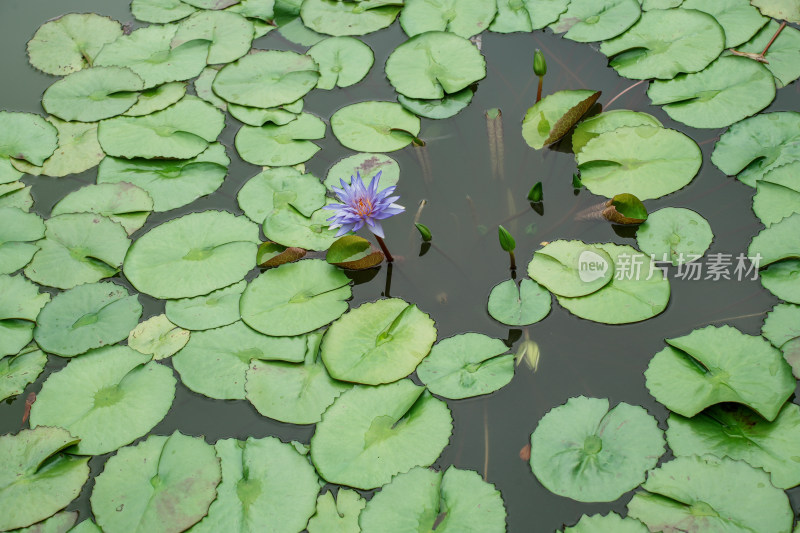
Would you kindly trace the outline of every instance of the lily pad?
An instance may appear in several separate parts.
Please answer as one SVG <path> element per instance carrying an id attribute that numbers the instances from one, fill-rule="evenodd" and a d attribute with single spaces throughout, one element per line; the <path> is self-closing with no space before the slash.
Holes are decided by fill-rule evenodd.
<path id="1" fill-rule="evenodd" d="M 341 316 L 348 308 L 347 300 L 351 297 L 350 280 L 341 270 L 328 264 L 324 260 L 313 259 L 287 264 L 264 272 L 251 282 L 242 295 L 240 303 L 242 318 L 248 325 L 265 334 L 279 336 L 292 336 L 312 331 L 327 324 Z"/>
<path id="2" fill-rule="evenodd" d="M 222 481 L 217 488 L 217 499 L 211 504 L 207 516 L 191 529 L 191 533 L 216 533 L 224 531 L 259 532 L 290 532 L 301 531 L 314 511 L 315 500 L 319 487 L 319 479 L 306 458 L 295 450 L 291 444 L 287 444 L 274 437 L 255 439 L 251 437 L 244 441 L 229 439 L 219 440 L 215 445 L 216 453 L 221 458 Z"/>
<path id="3" fill-rule="evenodd" d="M 55 216 L 45 221 L 46 228 L 45 238 L 37 243 L 40 249 L 25 270 L 25 275 L 32 280 L 43 285 L 67 289 L 83 283 L 92 283 L 117 274 L 130 244 L 125 229 L 119 224 L 103 216 L 89 213 L 72 213 Z"/>
<path id="4" fill-rule="evenodd" d="M 404 4 L 401 0 L 373 0 L 356 3 L 333 0 L 303 0 L 300 12 L 303 24 L 308 28 L 316 32 L 337 36 L 356 35 L 362 35 L 373 32 L 391 25 Z"/>
<path id="5" fill-rule="evenodd" d="M 768 312 L 761 330 L 762 336 L 768 340 L 774 346 L 778 348 L 782 347 L 785 343 L 792 339 L 800 336 L 800 305 L 796 305 L 785 303 L 775 305 L 770 312 Z"/>
<path id="6" fill-rule="evenodd" d="M 800 58 L 796 52 L 800 46 L 800 30 L 787 25 L 769 48 L 766 58 L 769 62 L 765 66 L 772 72 L 777 87 L 782 88 L 800 77 Z M 760 54 L 775 34 L 780 24 L 773 20 L 766 25 L 749 41 L 740 47 L 740 51 L 751 53 Z"/>
<path id="7" fill-rule="evenodd" d="M 135 157 L 187 159 L 197 156 L 207 148 L 209 143 L 214 142 L 224 127 L 224 114 L 210 104 L 194 96 L 189 95 L 179 102 L 161 111 L 141 117 L 128 117 L 122 116 L 102 121 L 98 129 L 98 138 L 103 149 L 108 155 L 130 159 Z"/>
<path id="8" fill-rule="evenodd" d="M 366 303 L 349 311 L 331 325 L 323 337 L 322 348 L 322 358 L 331 376 L 338 380 L 374 385 L 394 382 L 409 375 L 429 352 L 436 338 L 436 331 L 433 320 L 416 306 L 398 298 L 390 298 Z"/>
<path id="9" fill-rule="evenodd" d="M 675 120 L 696 128 L 717 128 L 730 125 L 758 112 L 767 107 L 775 97 L 775 85 L 772 75 L 766 67 L 760 63 L 744 57 L 726 56 L 719 58 L 701 72 L 690 74 L 681 74 L 671 80 L 663 81 L 656 80 L 651 83 L 647 93 L 653 104 L 662 105 L 667 114 Z"/>
<path id="10" fill-rule="evenodd" d="M 228 172 L 229 159 L 224 146 L 219 143 L 212 143 L 196 158 L 180 160 L 146 159 L 127 159 L 107 157 L 99 164 L 97 180 L 98 184 L 128 182 L 146 191 L 153 200 L 153 211 L 162 212 L 181 207 L 215 191 L 221 186 Z"/>
<path id="11" fill-rule="evenodd" d="M 29 211 L 33 204 L 33 199 L 31 195 L 31 187 L 25 185 L 22 181 L 17 181 L 12 183 L 0 184 L 0 207 L 16 207 L 26 212 Z"/>
<path id="12" fill-rule="evenodd" d="M 420 132 L 420 121 L 418 117 L 408 111 L 398 103 L 378 101 L 371 101 L 348 105 L 336 111 L 331 118 L 331 128 L 334 134 L 341 144 L 353 150 L 365 152 L 386 152 L 398 150 L 410 144 Z"/>
<path id="13" fill-rule="evenodd" d="M 77 443 L 79 439 L 72 437 L 66 429 L 55 427 L 42 427 L 34 429 L 21 431 L 16 435 L 0 435 L 0 503 L 0 529 L 7 530 L 27 526 L 47 518 L 66 506 L 78 496 L 89 477 L 88 458 L 79 458 L 62 453 L 63 449 Z"/>
<path id="14" fill-rule="evenodd" d="M 650 78 L 669 79 L 680 73 L 689 73 L 701 71 L 720 55 L 725 45 L 725 31 L 711 15 L 695 10 L 676 9 L 644 11 L 638 21 L 622 35 L 602 43 L 600 51 L 611 59 L 609 65 L 622 76 L 634 79 L 646 79 Z"/>
<path id="15" fill-rule="evenodd" d="M 582 182 L 591 192 L 610 198 L 618 194 L 627 193 L 632 194 L 642 200 L 658 198 L 681 189 L 695 177 L 702 163 L 702 154 L 697 144 L 689 137 L 675 130 L 649 126 L 619 128 L 599 135 L 588 142 L 576 156 Z"/>
<path id="16" fill-rule="evenodd" d="M 800 438 L 800 407 L 792 402 L 785 404 L 774 421 L 768 422 L 746 407 L 723 404 L 711 407 L 692 418 L 685 418 L 674 413 L 669 416 L 667 435 L 668 442 L 675 455 L 703 455 L 708 454 L 742 460 L 755 467 L 759 467 L 771 474 L 772 484 L 779 488 L 788 489 L 800 484 L 800 466 L 797 461 L 796 444 Z"/>
<path id="17" fill-rule="evenodd" d="M 565 12 L 568 8 L 570 0 L 523 0 L 524 4 L 529 15 L 533 30 L 542 29 L 554 22 L 557 21 L 561 14 Z"/>
<path id="18" fill-rule="evenodd" d="M 136 295 L 130 295 L 125 288 L 110 282 L 104 282 L 81 285 L 56 295 L 40 312 L 34 333 L 34 337 L 38 345 L 47 352 L 66 357 L 71 357 L 82 354 L 91 349 L 113 344 L 125 338 L 136 325 L 142 312 L 142 307 Z"/>
<path id="19" fill-rule="evenodd" d="M 76 526 L 68 531 L 68 533 L 102 533 L 102 530 L 90 519 L 85 519 Z"/>
<path id="20" fill-rule="evenodd" d="M 130 248 L 125 260 L 124 272 L 129 281 L 141 292 L 159 298 L 183 298 L 203 295 L 241 280 L 254 267 L 258 241 L 258 227 L 244 218 L 222 211 L 204 211 L 173 219 L 154 228 L 137 240 Z"/>
<path id="21" fill-rule="evenodd" d="M 309 521 L 307 528 L 309 533 L 362 533 L 359 524 L 359 517 L 367 502 L 354 490 L 341 488 L 336 492 L 335 501 L 333 492 L 327 491 L 317 497 L 316 511 Z"/>
<path id="22" fill-rule="evenodd" d="M 465 38 L 471 37 L 480 33 L 486 29 L 495 17 L 496 9 L 494 2 L 486 2 L 482 0 L 406 0 L 400 15 L 400 24 L 409 38 L 428 31 L 447 31 Z"/>
<path id="23" fill-rule="evenodd" d="M 330 191 L 332 187 L 341 187 L 340 179 L 349 185 L 354 177 L 359 175 L 366 188 L 369 184 L 372 178 L 380 172 L 379 191 L 398 183 L 400 174 L 399 164 L 392 158 L 384 154 L 372 153 L 358 153 L 339 160 L 329 168 L 324 184 Z"/>
<path id="24" fill-rule="evenodd" d="M 42 371 L 47 362 L 47 355 L 34 345 L 30 345 L 17 354 L 0 358 L 0 401 L 23 393 L 27 385 L 35 381 Z M 2 321 L 0 323 L 0 332 L 3 328 Z"/>
<path id="25" fill-rule="evenodd" d="M 309 173 L 304 174 L 292 167 L 280 167 L 267 169 L 253 177 L 244 184 L 237 195 L 237 201 L 247 217 L 259 224 L 276 208 L 287 205 L 291 205 L 304 216 L 309 217 L 325 204 L 325 188 L 315 176 Z"/>
<path id="26" fill-rule="evenodd" d="M 336 87 L 349 87 L 361 81 L 368 73 L 374 62 L 374 54 L 370 47 L 357 39 L 350 37 L 333 37 L 324 40 L 311 47 L 307 52 L 319 66 L 320 76 L 316 87 L 320 89 L 332 89 Z"/>
<path id="27" fill-rule="evenodd" d="M 497 12 L 489 27 L 490 31 L 498 33 L 528 32 L 532 32 L 532 19 L 537 11 L 532 6 L 536 0 L 497 0 Z M 563 7 L 566 8 L 569 2 L 565 1 Z M 554 19 L 558 18 L 557 14 Z"/>
<path id="28" fill-rule="evenodd" d="M 44 175 L 54 177 L 61 177 L 71 174 L 77 174 L 96 166 L 102 161 L 105 156 L 97 138 L 98 125 L 94 123 L 66 122 L 50 116 L 46 119 L 58 130 L 58 145 L 54 153 L 39 166 L 34 165 L 24 160 L 10 159 L 12 166 L 17 170 L 24 173 L 34 175 Z"/>
<path id="29" fill-rule="evenodd" d="M 615 500 L 644 481 L 646 471 L 654 467 L 664 452 L 664 437 L 655 420 L 644 408 L 621 402 L 609 410 L 609 399 L 589 398 L 582 396 L 570 399 L 563 405 L 554 408 L 544 415 L 531 436 L 531 467 L 538 480 L 551 492 L 583 502 L 609 502 Z"/>
<path id="30" fill-rule="evenodd" d="M 75 523 L 78 517 L 78 511 L 62 511 L 43 521 L 22 529 L 14 530 L 14 533 L 81 533 L 72 527 Z"/>
<path id="31" fill-rule="evenodd" d="M 230 63 L 247 54 L 250 49 L 254 34 L 253 23 L 237 13 L 222 11 L 201 11 L 191 15 L 180 23 L 171 44 L 173 48 L 198 40 L 204 40 L 212 42 L 208 51 L 207 64 L 213 64 Z"/>
<path id="32" fill-rule="evenodd" d="M 571 0 L 566 11 L 549 27 L 556 33 L 566 32 L 565 38 L 580 42 L 603 41 L 620 35 L 633 25 L 639 18 L 641 14 L 641 8 L 638 0 L 603 0 L 599 2 L 595 0 Z"/>
<path id="33" fill-rule="evenodd" d="M 735 402 L 749 406 L 769 421 L 774 420 L 786 400 L 793 393 L 796 384 L 789 366 L 783 359 L 779 350 L 773 347 L 763 338 L 746 335 L 729 326 L 707 326 L 682 337 L 665 340 L 670 346 L 657 353 L 651 360 L 645 374 L 647 388 L 654 397 L 672 411 L 687 417 L 693 416 L 709 406 L 722 402 Z"/>
<path id="34" fill-rule="evenodd" d="M 20 178 L 23 174 L 11 165 L 10 159 L 24 160 L 36 166 L 41 166 L 53 153 L 57 149 L 58 133 L 55 127 L 40 116 L 33 114 L 0 111 L 0 184 L 7 184 Z"/>
<path id="35" fill-rule="evenodd" d="M 228 110 L 234 118 L 245 124 L 252 126 L 259 127 L 269 123 L 279 126 L 285 125 L 297 119 L 303 108 L 303 98 L 295 102 L 276 107 L 265 109 L 253 107 L 243 106 L 231 103 L 227 105 Z"/>
<path id="36" fill-rule="evenodd" d="M 787 496 L 771 484 L 768 476 L 763 470 L 754 468 L 744 462 L 707 455 L 702 457 L 693 456 L 679 457 L 651 471 L 646 482 L 642 486 L 645 490 L 635 493 L 628 505 L 628 515 L 645 523 L 651 529 L 712 531 L 719 532 L 752 530 L 767 533 L 788 533 L 792 528 L 793 515 Z"/>
<path id="37" fill-rule="evenodd" d="M 123 35 L 122 25 L 115 20 L 92 13 L 70 13 L 47 22 L 38 29 L 26 46 L 30 62 L 33 67 L 46 73 L 61 76 L 71 73 L 92 65 L 98 54 L 105 45 L 113 42 Z"/>
<path id="38" fill-rule="evenodd" d="M 307 347 L 304 360 L 301 364 L 279 361 L 252 360 L 246 376 L 245 390 L 247 398 L 262 415 L 282 422 L 296 424 L 314 424 L 320 421 L 323 413 L 339 395 L 351 388 L 352 384 L 332 380 L 319 356 L 319 346 L 322 334 L 312 334 L 307 336 Z"/>
<path id="39" fill-rule="evenodd" d="M 213 448 L 200 437 L 185 436 L 177 431 L 170 436 L 151 436 L 136 445 L 123 448 L 106 462 L 104 471 L 96 478 L 90 501 L 95 519 L 105 533 L 142 533 L 150 531 L 179 532 L 188 528 L 207 514 L 210 505 L 217 496 L 216 488 L 221 479 L 220 461 Z"/>
<path id="40" fill-rule="evenodd" d="M 533 324 L 543 319 L 549 314 L 551 306 L 551 298 L 549 292 L 535 281 L 529 280 L 522 280 L 518 287 L 515 280 L 511 279 L 496 285 L 489 294 L 488 305 L 488 312 L 494 319 L 504 324 L 512 326 L 521 326 Z"/>
<path id="41" fill-rule="evenodd" d="M 37 215 L 33 213 L 28 213 L 16 207 L 0 207 L 0 274 L 10 274 L 26 266 L 39 248 L 34 242 L 44 237 L 45 227 L 43 220 Z"/>
<path id="42" fill-rule="evenodd" d="M 0 275 L 0 334 L 0 356 L 13 355 L 18 353 L 30 342 L 33 337 L 34 324 L 42 309 L 50 300 L 50 295 L 46 293 L 39 293 L 38 287 L 20 275 L 14 276 Z"/>
<path id="43" fill-rule="evenodd" d="M 218 108 L 223 112 L 227 110 L 227 102 L 215 94 L 212 88 L 213 81 L 218 73 L 220 67 L 206 67 L 197 78 L 193 81 L 195 94 L 202 99 Z"/>
<path id="44" fill-rule="evenodd" d="M 302 362 L 306 355 L 308 342 L 306 337 L 272 337 L 261 334 L 249 328 L 242 321 L 238 321 L 220 328 L 204 331 L 194 332 L 186 346 L 171 358 L 173 366 L 180 374 L 182 382 L 191 390 L 212 398 L 221 399 L 245 399 L 245 376 L 252 359 L 281 360 L 295 362 Z"/>
<path id="45" fill-rule="evenodd" d="M 191 332 L 177 327 L 164 314 L 154 316 L 136 326 L 130 333 L 128 339 L 128 346 L 140 353 L 152 356 L 153 360 L 161 360 L 171 356 L 184 347 L 189 340 Z"/>
<path id="46" fill-rule="evenodd" d="M 301 259 L 306 255 L 307 251 L 301 248 L 295 247 L 287 247 L 271 241 L 265 241 L 259 245 L 257 256 L 257 262 L 259 267 L 266 268 L 270 268 L 297 261 Z"/>
<path id="47" fill-rule="evenodd" d="M 266 219 L 263 226 L 264 235 L 270 240 L 288 247 L 297 247 L 309 250 L 316 250 L 320 251 L 328 249 L 336 240 L 338 231 L 334 229 L 329 229 L 331 210 L 319 209 L 309 217 L 304 216 L 289 204 L 273 211 Z M 326 205 L 337 202 L 333 199 L 328 198 Z"/>
<path id="48" fill-rule="evenodd" d="M 287 51 L 268 50 L 252 53 L 221 69 L 212 83 L 213 91 L 227 102 L 266 109 L 297 101 L 316 86 L 320 75 L 315 61 L 309 56 Z"/>
<path id="49" fill-rule="evenodd" d="M 577 524 L 573 526 L 564 528 L 562 533 L 648 533 L 649 529 L 641 522 L 629 517 L 623 518 L 613 512 L 610 512 L 606 515 L 583 515 Z"/>
<path id="50" fill-rule="evenodd" d="M 344 269 L 357 270 L 362 270 L 372 268 L 378 265 L 384 260 L 384 256 L 382 252 L 373 246 L 365 239 L 356 235 L 344 235 L 335 241 L 326 253 L 326 262 Z"/>
<path id="51" fill-rule="evenodd" d="M 800 112 L 774 112 L 756 115 L 731 126 L 720 138 L 716 144 L 711 157 L 712 162 L 723 172 L 728 175 L 736 175 L 741 182 L 752 187 L 772 169 L 800 159 Z"/>
<path id="52" fill-rule="evenodd" d="M 45 111 L 66 121 L 92 122 L 122 114 L 137 102 L 138 93 L 144 86 L 143 80 L 127 67 L 90 67 L 75 72 L 56 82 L 45 91 L 41 101 Z"/>
<path id="53" fill-rule="evenodd" d="M 797 378 L 800 376 L 800 337 L 796 337 L 784 343 L 781 348 L 784 359 L 789 363 L 792 368 L 793 375 Z"/>
<path id="54" fill-rule="evenodd" d="M 571 90 L 569 91 L 559 91 L 545 97 L 528 109 L 522 123 L 522 134 L 527 144 L 533 148 L 538 149 L 555 142 L 565 136 L 569 131 L 594 104 L 601 93 L 589 90 Z"/>
<path id="55" fill-rule="evenodd" d="M 396 48 L 386 61 L 385 70 L 387 78 L 398 92 L 410 98 L 423 99 L 441 99 L 447 94 L 455 93 L 486 77 L 486 63 L 478 48 L 467 39 L 451 33 L 439 31 L 430 31 L 411 38 Z"/>
<path id="56" fill-rule="evenodd" d="M 434 119 L 443 119 L 452 117 L 467 107 L 471 102 L 475 92 L 469 87 L 450 95 L 445 95 L 445 98 L 432 100 L 426 99 L 415 99 L 409 98 L 401 94 L 398 95 L 398 102 L 404 107 L 415 114 L 422 117 Z"/>
<path id="57" fill-rule="evenodd" d="M 235 146 L 243 160 L 253 164 L 265 166 L 290 166 L 305 162 L 313 156 L 321 148 L 310 140 L 322 139 L 325 135 L 326 125 L 320 118 L 309 113 L 302 113 L 296 119 L 282 126 L 271 124 L 266 124 L 260 127 L 242 126 L 235 138 Z"/>
<path id="58" fill-rule="evenodd" d="M 369 501 L 359 520 L 363 533 L 400 533 L 418 527 L 422 530 L 450 533 L 472 531 L 480 531 L 486 533 L 502 533 L 506 531 L 506 512 L 500 492 L 491 484 L 483 480 L 478 473 L 470 470 L 460 470 L 451 465 L 444 473 L 418 467 L 396 476 Z"/>
<path id="59" fill-rule="evenodd" d="M 61 426 L 82 440 L 69 450 L 77 455 L 101 455 L 115 450 L 148 433 L 168 412 L 174 399 L 176 381 L 169 367 L 150 361 L 150 356 L 138 353 L 125 346 L 109 346 L 91 352 L 71 362 L 63 369 L 50 375 L 43 385 L 31 409 L 30 418 L 31 426 Z"/>
<path id="60" fill-rule="evenodd" d="M 784 218 L 795 213 L 800 213 L 800 159 L 768 171 L 763 177 L 756 182 L 757 193 L 753 198 L 753 211 L 768 229 L 772 224 L 779 222 Z"/>
<path id="61" fill-rule="evenodd" d="M 638 228 L 636 236 L 639 248 L 657 261 L 670 261 L 674 266 L 695 260 L 702 256 L 710 245 L 714 237 L 713 233 L 709 224 L 700 214 L 688 209 L 667 207 L 651 213 L 646 221 Z"/>
<path id="62" fill-rule="evenodd" d="M 197 9 L 179 0 L 132 0 L 131 5 L 131 12 L 136 19 L 144 22 L 159 23 L 167 23 L 177 21 L 189 16 L 197 11 Z"/>
<path id="63" fill-rule="evenodd" d="M 208 10 L 219 10 L 227 8 L 240 2 L 240 0 L 181 0 L 196 8 Z"/>
<path id="64" fill-rule="evenodd" d="M 796 23 L 800 23 L 800 7 L 792 0 L 751 0 L 751 4 L 758 8 L 763 15 L 776 19 Z"/>
<path id="65" fill-rule="evenodd" d="M 592 245 L 604 250 L 611 258 L 614 265 L 614 279 L 599 290 L 588 295 L 574 298 L 558 296 L 559 304 L 577 316 L 592 321 L 609 324 L 620 324 L 636 322 L 656 316 L 666 308 L 670 295 L 669 281 L 663 277 L 661 270 L 654 266 L 649 257 L 629 246 L 624 246 L 608 243 L 600 243 Z"/>
<path id="66" fill-rule="evenodd" d="M 683 0 L 682 9 L 689 9 L 702 11 L 712 15 L 723 28 L 725 35 L 725 48 L 737 47 L 749 40 L 770 20 L 760 14 L 758 10 L 747 0 L 718 0 L 714 2 L 705 2 L 701 0 Z"/>
<path id="67" fill-rule="evenodd" d="M 794 213 L 758 233 L 752 240 L 748 248 L 748 257 L 760 257 L 759 265 L 763 267 L 786 258 L 800 259 L 800 213 Z"/>
<path id="68" fill-rule="evenodd" d="M 770 265 L 764 270 L 760 272 L 760 279 L 763 286 L 777 297 L 790 303 L 800 304 L 800 260 L 796 259 L 787 259 Z"/>
<path id="69" fill-rule="evenodd" d="M 374 387 L 356 387 L 340 395 L 325 412 L 311 439 L 311 458 L 319 474 L 328 482 L 369 490 L 389 482 L 394 475 L 407 471 L 416 466 L 428 466 L 434 462 L 448 442 L 452 431 L 452 416 L 446 404 L 409 380 L 402 380 L 395 383 Z"/>
<path id="70" fill-rule="evenodd" d="M 609 255 L 602 248 L 586 244 L 581 241 L 570 241 L 558 240 L 549 243 L 535 253 L 527 268 L 528 276 L 554 294 L 569 297 L 585 296 L 599 290 L 608 284 L 614 276 L 614 264 Z"/>
<path id="71" fill-rule="evenodd" d="M 577 124 L 571 137 L 573 150 L 576 154 L 582 150 L 583 146 L 592 139 L 603 133 L 615 130 L 622 127 L 632 127 L 646 125 L 651 126 L 662 127 L 661 122 L 651 115 L 646 113 L 627 110 L 614 110 L 604 112 L 586 119 Z"/>
<path id="72" fill-rule="evenodd" d="M 180 327 L 190 330 L 207 330 L 231 324 L 240 319 L 239 308 L 239 303 L 241 295 L 247 285 L 247 281 L 243 280 L 232 285 L 198 297 L 173 300 L 168 300 L 165 305 L 165 313 L 168 319 Z"/>
<path id="73" fill-rule="evenodd" d="M 433 347 L 429 356 L 424 359 L 417 369 L 417 376 L 428 388 L 433 393 L 448 399 L 461 399 L 490 393 L 507 385 L 514 376 L 514 356 L 508 353 L 508 347 L 500 340 L 476 333 L 465 333 L 442 340 Z"/>
<path id="74" fill-rule="evenodd" d="M 154 112 L 162 110 L 181 100 L 186 94 L 186 82 L 171 82 L 152 88 L 141 91 L 137 102 L 123 114 L 127 116 L 141 116 L 150 114 Z"/>
<path id="75" fill-rule="evenodd" d="M 105 216 L 121 225 L 129 235 L 133 233 L 142 227 L 153 208 L 153 201 L 145 190 L 126 182 L 121 183 L 89 185 L 70 193 L 63 198 L 53 207 L 51 215 L 55 216 L 68 213 L 90 212 Z"/>

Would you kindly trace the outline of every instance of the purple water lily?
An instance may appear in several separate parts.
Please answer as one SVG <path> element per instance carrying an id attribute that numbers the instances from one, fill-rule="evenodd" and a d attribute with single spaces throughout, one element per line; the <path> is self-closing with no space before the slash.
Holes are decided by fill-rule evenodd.
<path id="1" fill-rule="evenodd" d="M 331 229 L 341 228 L 335 237 L 339 237 L 351 231 L 356 231 L 365 226 L 375 235 L 380 238 L 384 238 L 384 232 L 379 221 L 405 211 L 405 208 L 393 202 L 400 196 L 388 196 L 394 192 L 396 186 L 390 186 L 378 192 L 378 186 L 382 171 L 373 177 L 368 187 L 365 187 L 358 172 L 356 178 L 351 177 L 351 181 L 349 185 L 340 179 L 341 187 L 332 187 L 338 198 L 343 203 L 327 205 L 323 208 L 336 211 L 334 215 L 328 219 Z"/>

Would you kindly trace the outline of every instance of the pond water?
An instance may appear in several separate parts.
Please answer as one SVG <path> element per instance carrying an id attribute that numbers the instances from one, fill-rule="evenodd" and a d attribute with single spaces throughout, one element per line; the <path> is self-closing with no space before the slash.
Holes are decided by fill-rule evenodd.
<path id="1" fill-rule="evenodd" d="M 549 64 L 544 93 L 567 89 L 601 89 L 601 105 L 635 82 L 619 77 L 595 48 L 540 31 L 532 34 L 482 34 L 482 49 L 489 69 L 470 106 L 453 118 L 441 121 L 423 119 L 420 136 L 428 144 L 423 148 L 408 147 L 390 155 L 401 164 L 400 202 L 408 211 L 384 223 L 388 244 L 396 259 L 395 265 L 356 274 L 351 307 L 389 295 L 415 303 L 435 320 L 439 339 L 470 330 L 510 341 L 515 351 L 524 328 L 509 328 L 493 320 L 485 309 L 490 288 L 509 277 L 508 259 L 497 242 L 497 226 L 502 223 L 516 238 L 520 277 L 540 242 L 566 239 L 636 245 L 633 232 L 580 214 L 605 200 L 584 190 L 576 193 L 571 185 L 576 163 L 567 139 L 545 150 L 533 150 L 521 139 L 521 118 L 536 99 L 536 81 L 531 68 L 534 48 L 542 48 Z M 766 313 L 778 300 L 753 280 L 690 281 L 672 279 L 670 304 L 664 313 L 644 322 L 617 327 L 578 319 L 555 303 L 549 317 L 527 328 L 542 353 L 536 373 L 520 365 L 511 384 L 488 396 L 447 402 L 454 416 L 454 434 L 435 466 L 452 465 L 484 474 L 502 493 L 508 513 L 508 531 L 548 532 L 574 522 L 584 513 L 624 512 L 629 494 L 610 504 L 583 504 L 550 493 L 536 479 L 519 455 L 542 415 L 571 397 L 584 395 L 644 406 L 666 429 L 667 410 L 649 395 L 642 375 L 652 355 L 664 347 L 663 338 L 683 335 L 706 324 L 729 324 L 757 336 Z M 646 97 L 643 83 L 617 99 L 610 109 L 633 109 L 653 114 L 666 126 L 686 133 L 699 144 L 705 157 L 701 171 L 689 186 L 659 199 L 645 202 L 650 212 L 665 206 L 692 208 L 708 220 L 716 237 L 707 253 L 742 253 L 761 226 L 750 208 L 754 189 L 722 174 L 708 159 L 721 130 L 695 130 L 673 121 Z M 3 84 L 2 109 L 40 113 L 41 93 L 55 79 L 31 69 L 25 57 L 25 43 L 45 20 L 70 12 L 93 12 L 132 22 L 128 2 L 113 0 L 4 0 L 0 6 Z M 172 410 L 150 433 L 167 435 L 176 430 L 208 439 L 276 436 L 308 443 L 314 428 L 283 424 L 260 416 L 247 401 L 215 401 L 188 390 L 180 382 Z M 390 28 L 362 37 L 375 51 L 375 64 L 367 78 L 352 88 L 312 92 L 305 100 L 305 109 L 328 121 L 333 112 L 346 104 L 367 100 L 395 100 L 382 68 L 390 52 L 406 38 L 396 22 Z M 240 160 L 232 146 L 238 123 L 229 118 L 221 138 L 232 160 L 225 183 L 216 193 L 173 211 L 152 214 L 138 236 L 166 220 L 190 212 L 219 208 L 239 214 L 235 193 L 260 169 Z M 95 181 L 96 168 L 81 174 L 58 179 L 25 177 L 24 181 L 33 186 L 34 211 L 47 218 L 53 205 L 68 192 Z M 0 434 L 18 432 L 28 390 L 37 391 L 50 372 L 65 366 L 66 360 L 51 356 L 46 372 L 17 399 L 0 407 Z M 492 107 L 502 110 L 504 146 L 504 177 L 492 177 L 485 112 Z M 328 129 L 321 151 L 306 164 L 311 173 L 322 178 L 333 163 L 352 152 L 342 147 Z M 784 87 L 767 111 L 800 110 L 800 84 Z M 414 213 L 424 199 L 420 220 L 433 231 L 433 247 L 420 256 L 420 239 L 413 225 Z M 256 48 L 303 50 L 274 32 L 254 42 Z M 544 183 L 543 213 L 534 212 L 525 196 L 536 181 Z M 91 480 L 69 508 L 90 516 Z M 163 312 L 163 302 L 141 295 L 145 318 Z M 101 472 L 108 455 L 91 459 L 92 476 Z M 795 511 L 800 510 L 800 489 L 788 491 Z M 119 276 L 112 279 L 134 291 L 128 282 Z"/>

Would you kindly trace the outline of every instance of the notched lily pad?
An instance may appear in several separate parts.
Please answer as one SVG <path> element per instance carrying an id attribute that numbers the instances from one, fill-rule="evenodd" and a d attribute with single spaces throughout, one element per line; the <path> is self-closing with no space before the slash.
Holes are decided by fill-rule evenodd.
<path id="1" fill-rule="evenodd" d="M 341 144 L 353 150 L 367 152 L 386 152 L 398 150 L 413 142 L 420 131 L 420 119 L 397 103 L 393 102 L 372 101 L 352 104 L 337 110 L 331 118 L 331 128 L 334 134 Z"/>
<path id="2" fill-rule="evenodd" d="M 50 295 L 46 293 L 39 293 L 38 287 L 20 275 L 14 276 L 0 275 L 0 334 L 0 356 L 17 354 L 30 342 L 33 337 L 34 324 L 42 309 L 50 300 Z"/>
<path id="3" fill-rule="evenodd" d="M 549 243 L 535 253 L 527 268 L 528 275 L 535 281 L 553 293 L 559 296 L 572 297 L 584 296 L 599 290 L 610 282 L 614 275 L 614 264 L 607 252 L 601 248 L 578 241 L 557 240 Z"/>
<path id="4" fill-rule="evenodd" d="M 543 98 L 527 111 L 522 124 L 522 136 L 531 148 L 539 149 L 555 142 L 564 137 L 581 118 L 594 104 L 601 95 L 601 91 L 579 90 L 569 91 L 559 91 Z"/>
<path id="5" fill-rule="evenodd" d="M 107 217 L 111 220 L 120 224 L 125 230 L 129 236 L 142 227 L 153 209 L 153 201 L 147 192 L 136 186 L 126 182 L 89 185 L 70 193 L 60 200 L 53 208 L 51 214 L 53 216 L 69 213 L 91 212 Z"/>
<path id="6" fill-rule="evenodd" d="M 326 256 L 327 262 L 345 269 L 354 270 L 362 270 L 372 268 L 380 264 L 384 258 L 383 253 L 372 246 L 369 241 L 361 237 L 354 235 L 345 235 L 334 242 L 328 250 Z"/>
<path id="7" fill-rule="evenodd" d="M 130 333 L 128 337 L 128 346 L 140 353 L 152 356 L 153 360 L 161 360 L 171 356 L 185 346 L 190 337 L 190 332 L 178 327 L 163 314 L 154 316 L 138 324 Z"/>
<path id="8" fill-rule="evenodd" d="M 257 256 L 257 263 L 259 267 L 266 268 L 272 268 L 285 264 L 295 262 L 301 259 L 306 255 L 307 251 L 304 249 L 296 247 L 287 247 L 271 241 L 266 241 L 259 245 Z"/>
<path id="9" fill-rule="evenodd" d="M 551 297 L 547 290 L 534 281 L 530 280 L 522 280 L 518 287 L 515 280 L 511 279 L 496 285 L 490 292 L 488 302 L 488 313 L 496 320 L 504 324 L 512 326 L 521 326 L 533 324 L 543 319 L 549 314 L 551 307 Z"/>

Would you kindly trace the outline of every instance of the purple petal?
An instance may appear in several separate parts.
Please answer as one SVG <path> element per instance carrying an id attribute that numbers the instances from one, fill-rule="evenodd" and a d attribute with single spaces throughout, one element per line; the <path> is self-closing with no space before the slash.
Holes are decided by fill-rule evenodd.
<path id="1" fill-rule="evenodd" d="M 371 226 L 369 228 L 371 232 L 379 237 L 384 238 L 385 236 L 380 222 L 376 221 L 373 220 Z"/>

